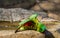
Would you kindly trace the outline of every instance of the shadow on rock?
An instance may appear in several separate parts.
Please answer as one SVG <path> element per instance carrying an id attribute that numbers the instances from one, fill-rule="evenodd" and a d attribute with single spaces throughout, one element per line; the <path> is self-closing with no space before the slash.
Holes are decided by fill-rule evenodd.
<path id="1" fill-rule="evenodd" d="M 47 30 L 43 33 L 45 34 L 45 38 L 55 38 L 52 33 Z"/>

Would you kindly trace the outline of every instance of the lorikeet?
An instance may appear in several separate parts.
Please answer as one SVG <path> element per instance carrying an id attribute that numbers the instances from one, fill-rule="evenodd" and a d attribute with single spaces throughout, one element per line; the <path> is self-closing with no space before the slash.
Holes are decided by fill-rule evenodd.
<path id="1" fill-rule="evenodd" d="M 18 29 L 14 32 L 16 33 L 19 29 L 20 31 L 27 30 L 35 30 L 40 32 L 44 32 L 46 29 L 45 25 L 41 22 L 39 22 L 39 20 L 37 18 L 38 14 L 34 14 L 27 19 L 22 20 L 19 24 Z"/>

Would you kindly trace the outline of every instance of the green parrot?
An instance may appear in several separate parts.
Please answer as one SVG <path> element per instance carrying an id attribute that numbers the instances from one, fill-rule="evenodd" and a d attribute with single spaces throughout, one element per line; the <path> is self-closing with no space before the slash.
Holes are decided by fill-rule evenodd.
<path id="1" fill-rule="evenodd" d="M 39 20 L 37 18 L 38 14 L 34 14 L 32 15 L 27 19 L 25 19 L 20 22 L 18 27 L 16 31 L 15 32 L 15 33 L 19 31 L 18 30 L 22 31 L 27 30 L 35 30 L 39 32 L 44 32 L 46 30 L 46 26 L 41 22 L 39 22 Z"/>

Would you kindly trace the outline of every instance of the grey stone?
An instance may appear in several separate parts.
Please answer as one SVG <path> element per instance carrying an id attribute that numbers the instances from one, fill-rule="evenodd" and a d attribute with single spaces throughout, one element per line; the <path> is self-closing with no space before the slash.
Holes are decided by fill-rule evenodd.
<path id="1" fill-rule="evenodd" d="M 27 18 L 31 15 L 35 13 L 37 13 L 41 16 L 43 17 L 47 17 L 47 14 L 44 12 L 38 12 L 30 10 L 23 9 L 21 8 L 17 8 L 5 9 L 1 8 L 0 10 L 2 11 L 0 14 L 0 20 L 3 21 L 19 21 L 25 18 L 26 19 Z"/>

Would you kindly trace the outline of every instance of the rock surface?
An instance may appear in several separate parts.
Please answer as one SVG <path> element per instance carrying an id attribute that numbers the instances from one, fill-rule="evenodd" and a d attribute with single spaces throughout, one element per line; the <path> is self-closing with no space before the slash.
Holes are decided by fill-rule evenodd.
<path id="1" fill-rule="evenodd" d="M 34 9 L 33 10 L 35 10 L 36 9 L 36 11 L 39 11 L 40 10 L 40 11 L 42 10 L 43 11 L 49 14 L 48 15 L 50 17 L 58 20 L 60 20 L 59 16 L 60 16 L 60 0 L 42 0 L 42 1 L 40 0 L 39 4 L 36 5 L 36 8 L 33 7 Z M 40 9 L 36 9 L 36 8 L 39 8 L 40 5 Z M 41 9 L 41 10 L 40 9 Z"/>
<path id="2" fill-rule="evenodd" d="M 46 1 L 42 1 L 44 2 L 40 3 L 40 7 L 45 10 L 54 10 L 55 9 L 55 5 L 53 3 Z"/>
<path id="3" fill-rule="evenodd" d="M 37 13 L 41 16 L 43 17 L 47 17 L 47 14 L 44 12 L 38 12 L 30 10 L 27 10 L 19 8 L 14 8 L 8 9 L 0 8 L 0 21 L 19 21 L 25 18 L 29 18 L 27 17 L 35 13 Z"/>
<path id="4" fill-rule="evenodd" d="M 6 31 L 6 29 L 4 33 L 4 31 L 0 31 L 0 38 L 41 38 L 39 37 L 44 38 L 44 35 L 41 33 L 34 31 L 25 31 L 16 33 L 15 34 L 13 30 Z M 5 34 L 5 32 L 6 32 L 6 33 Z M 8 33 L 8 34 L 7 35 L 7 33 Z"/>
<path id="5" fill-rule="evenodd" d="M 33 6 L 36 1 L 34 0 L 0 0 L 0 7 L 5 8 L 16 8 L 17 6 L 17 8 L 21 7 L 24 8 L 28 8 L 32 6 L 32 4 Z"/>
<path id="6" fill-rule="evenodd" d="M 60 12 L 59 14 L 60 11 L 52 11 L 48 11 L 48 16 L 52 18 L 56 19 L 60 21 L 60 17 L 59 19 L 60 16 Z"/>
<path id="7" fill-rule="evenodd" d="M 60 0 L 48 0 L 48 1 L 58 4 L 60 4 Z"/>
<path id="8" fill-rule="evenodd" d="M 44 32 L 45 33 L 36 32 L 38 31 L 29 30 L 20 32 L 14 33 L 14 30 L 1 30 L 0 33 L 0 38 L 60 38 L 60 30 L 59 32 L 60 28 L 59 30 L 60 26 L 60 25 L 58 25 L 53 28 L 46 29 L 49 30 Z"/>
<path id="9" fill-rule="evenodd" d="M 48 16 L 51 17 L 55 19 L 57 18 L 57 20 L 60 20 L 60 18 L 59 17 L 60 15 L 57 15 L 60 14 L 60 12 L 57 11 L 60 11 L 60 0 L 9 0 L 9 1 L 8 0 L 0 0 L 0 7 L 3 7 L 3 8 L 12 8 L 12 7 L 15 8 L 15 7 L 21 7 L 21 8 L 30 9 L 32 8 L 32 10 L 35 10 L 35 11 L 42 11 L 48 13 Z M 9 20 L 11 21 L 11 16 L 10 17 L 6 16 L 4 17 L 3 16 L 1 17 L 1 15 L 0 15 L 0 18 L 2 18 L 5 19 L 5 17 L 9 18 Z M 51 16 L 49 15 L 50 13 L 48 11 L 50 11 L 51 12 L 51 14 L 54 14 L 54 17 Z M 9 12 L 8 15 L 12 15 Z M 51 11 L 56 11 L 53 13 L 53 12 L 51 12 Z M 17 18 L 21 18 L 19 17 L 19 14 Z M 13 15 L 17 15 L 13 13 Z M 39 2 L 39 4 L 36 3 Z M 12 18 L 15 18 L 14 16 Z M 18 21 L 19 19 L 17 19 Z M 55 17 L 55 16 L 57 16 Z M 39 5 L 40 5 L 40 6 Z M 9 10 L 10 10 L 10 9 Z M 2 11 L 1 11 L 2 12 Z M 58 13 L 57 12 L 58 12 Z M 57 13 L 57 14 L 56 14 Z M 26 16 L 25 16 L 26 17 Z M 7 19 L 8 20 L 8 19 Z M 13 20 L 13 19 L 12 19 Z"/>

